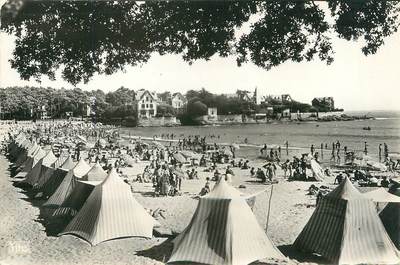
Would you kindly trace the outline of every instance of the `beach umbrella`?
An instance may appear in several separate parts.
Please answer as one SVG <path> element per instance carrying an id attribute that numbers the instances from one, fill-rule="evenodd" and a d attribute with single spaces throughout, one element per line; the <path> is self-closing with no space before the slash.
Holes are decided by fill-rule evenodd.
<path id="1" fill-rule="evenodd" d="M 224 149 L 223 153 L 224 155 L 229 157 L 233 156 L 233 153 L 228 149 Z"/>
<path id="2" fill-rule="evenodd" d="M 106 146 L 107 144 L 106 140 L 104 139 L 99 139 L 98 143 L 102 146 Z"/>
<path id="3" fill-rule="evenodd" d="M 158 148 L 165 149 L 165 146 L 159 142 L 157 141 L 152 141 L 152 144 Z"/>
<path id="4" fill-rule="evenodd" d="M 189 158 L 194 157 L 194 153 L 190 151 L 184 150 L 185 151 L 180 151 L 180 152 L 185 158 Z"/>
<path id="5" fill-rule="evenodd" d="M 235 143 L 233 145 L 232 143 L 232 147 L 236 150 L 239 150 L 240 149 L 240 145 Z"/>
<path id="6" fill-rule="evenodd" d="M 87 139 L 84 137 L 80 135 L 77 135 L 77 138 L 81 141 L 85 143 L 87 142 Z"/>
<path id="7" fill-rule="evenodd" d="M 187 162 L 185 156 L 184 156 L 180 153 L 176 153 L 172 155 L 174 156 L 173 157 L 180 163 L 185 163 Z"/>

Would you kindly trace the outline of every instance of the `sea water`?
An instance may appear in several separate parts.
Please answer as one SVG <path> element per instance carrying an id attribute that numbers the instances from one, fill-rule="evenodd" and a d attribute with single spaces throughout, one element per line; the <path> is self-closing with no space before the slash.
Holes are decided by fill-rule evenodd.
<path id="1" fill-rule="evenodd" d="M 383 144 L 386 143 L 389 147 L 389 152 L 400 152 L 400 112 L 380 112 L 348 112 L 345 114 L 354 115 L 370 115 L 376 118 L 373 120 L 340 121 L 324 122 L 274 122 L 267 124 L 235 125 L 209 126 L 188 126 L 153 128 L 124 128 L 121 132 L 125 134 L 137 135 L 145 137 L 151 137 L 155 136 L 159 137 L 163 134 L 175 134 L 175 139 L 194 135 L 207 136 L 207 142 L 214 143 L 242 143 L 246 142 L 257 146 L 265 144 L 268 146 L 281 146 L 283 158 L 287 158 L 304 153 L 310 152 L 310 148 L 313 143 L 316 151 L 321 152 L 320 147 L 322 142 L 324 149 L 322 151 L 325 160 L 331 158 L 331 153 L 332 143 L 339 141 L 342 149 L 346 145 L 349 151 L 364 152 L 365 142 L 367 142 L 368 155 L 378 159 L 378 146 L 382 143 L 382 155 L 383 153 Z M 247 157 L 251 159 L 258 157 L 260 149 L 255 147 L 251 148 L 242 148 L 238 151 L 238 155 Z M 289 151 L 289 155 L 286 155 L 285 144 L 287 140 L 290 147 L 295 147 Z M 372 130 L 364 130 L 365 127 L 370 127 Z M 325 151 L 325 143 L 329 148 Z"/>

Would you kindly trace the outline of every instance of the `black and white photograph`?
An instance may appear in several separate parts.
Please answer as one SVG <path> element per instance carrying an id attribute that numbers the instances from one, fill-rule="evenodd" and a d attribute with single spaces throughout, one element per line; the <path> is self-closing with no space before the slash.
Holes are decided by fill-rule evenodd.
<path id="1" fill-rule="evenodd" d="M 144 1 L 71 0 L 0 0 L 0 265 L 274 265 L 400 265 L 400 1 L 376 0 L 151 0 Z"/>

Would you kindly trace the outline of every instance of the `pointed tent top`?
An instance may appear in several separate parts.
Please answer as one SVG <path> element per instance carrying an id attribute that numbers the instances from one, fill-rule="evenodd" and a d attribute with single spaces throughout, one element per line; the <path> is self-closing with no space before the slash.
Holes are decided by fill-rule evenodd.
<path id="1" fill-rule="evenodd" d="M 40 146 L 37 151 L 33 154 L 33 157 L 38 160 L 39 160 L 47 155 L 46 154 L 46 153 Z"/>
<path id="2" fill-rule="evenodd" d="M 66 156 L 61 153 L 59 157 L 58 157 L 56 161 L 53 162 L 51 166 L 54 168 L 58 168 L 62 166 L 62 164 L 66 161 L 67 157 L 68 156 Z"/>
<path id="3" fill-rule="evenodd" d="M 392 194 L 387 191 L 383 188 L 379 188 L 374 190 L 363 194 L 365 197 L 370 199 L 374 201 L 375 202 L 391 202 L 400 203 L 400 197 Z"/>
<path id="4" fill-rule="evenodd" d="M 54 163 L 57 159 L 57 158 L 54 154 L 52 150 L 50 149 L 49 151 L 43 159 L 42 164 L 48 166 L 49 166 Z"/>
<path id="5" fill-rule="evenodd" d="M 332 191 L 325 196 L 327 197 L 341 199 L 346 200 L 361 199 L 365 199 L 365 198 L 353 185 L 350 180 L 346 177 L 345 178 L 338 187 L 337 187 Z"/>
<path id="6" fill-rule="evenodd" d="M 91 168 L 86 162 L 83 158 L 81 158 L 73 169 L 74 175 L 79 178 L 82 178 L 90 169 Z"/>
<path id="7" fill-rule="evenodd" d="M 67 159 L 64 162 L 61 166 L 61 168 L 68 170 L 70 170 L 74 168 L 76 164 L 77 163 L 73 162 L 72 158 L 68 155 Z"/>
<path id="8" fill-rule="evenodd" d="M 83 180 L 90 181 L 103 181 L 107 176 L 108 175 L 106 171 L 104 171 L 100 164 L 97 161 L 97 163 L 93 165 L 89 171 L 82 177 Z"/>
<path id="9" fill-rule="evenodd" d="M 215 185 L 212 191 L 208 194 L 204 196 L 204 198 L 223 199 L 231 199 L 242 198 L 241 193 L 236 189 L 228 184 L 225 180 L 225 179 L 223 175 L 218 182 Z"/>
<path id="10" fill-rule="evenodd" d="M 27 154 L 29 155 L 33 155 L 37 150 L 40 146 L 35 142 L 37 141 L 34 141 L 33 146 L 32 144 L 31 148 L 28 149 Z"/>
<path id="11" fill-rule="evenodd" d="M 115 168 L 112 168 L 109 172 L 105 179 L 103 181 L 100 185 L 105 185 L 116 181 L 119 182 L 124 183 L 122 179 L 119 176 Z"/>

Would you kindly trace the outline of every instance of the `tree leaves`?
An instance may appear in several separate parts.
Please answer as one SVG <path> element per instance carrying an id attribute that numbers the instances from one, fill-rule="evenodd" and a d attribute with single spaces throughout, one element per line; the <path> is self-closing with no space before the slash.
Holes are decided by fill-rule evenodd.
<path id="1" fill-rule="evenodd" d="M 329 20 L 320 6 L 312 1 L 152 1 L 144 2 L 122 1 L 31 1 L 9 0 L 2 8 L 1 27 L 3 31 L 18 36 L 11 64 L 20 74 L 21 78 L 27 80 L 34 78 L 39 81 L 43 74 L 54 80 L 56 71 L 60 69 L 64 79 L 75 85 L 81 82 L 87 82 L 96 74 L 110 74 L 123 70 L 129 65 L 140 65 L 147 62 L 154 53 L 165 54 L 181 54 L 183 59 L 189 63 L 202 59 L 209 60 L 213 55 L 226 56 L 231 55 L 236 56 L 238 65 L 250 62 L 268 70 L 287 61 L 310 61 L 317 57 L 328 64 L 333 61 L 333 49 L 330 37 L 333 30 L 342 38 L 348 40 L 364 39 L 366 44 L 362 50 L 366 55 L 375 53 L 384 42 L 384 38 L 396 32 L 398 25 L 399 2 L 372 0 L 332 0 L 327 3 L 334 21 Z M 238 31 L 245 23 L 249 23 L 251 17 L 256 21 L 250 27 L 250 31 L 241 36 L 236 35 Z"/>

